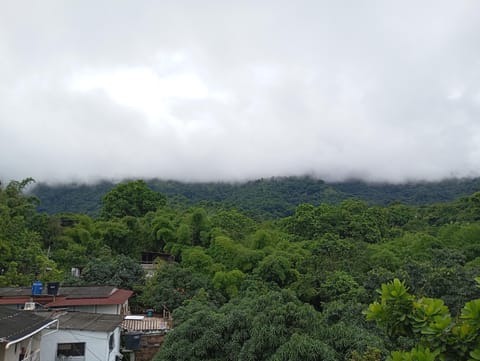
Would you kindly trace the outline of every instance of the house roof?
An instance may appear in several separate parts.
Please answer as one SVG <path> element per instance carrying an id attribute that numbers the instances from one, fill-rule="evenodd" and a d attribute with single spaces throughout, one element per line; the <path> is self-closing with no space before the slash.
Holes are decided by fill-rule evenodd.
<path id="1" fill-rule="evenodd" d="M 122 328 L 128 332 L 141 331 L 145 332 L 160 331 L 169 330 L 171 327 L 171 321 L 163 318 L 154 317 L 132 316 L 126 316 L 122 323 Z"/>
<path id="2" fill-rule="evenodd" d="M 31 295 L 31 288 L 21 287 L 1 287 L 0 290 L 0 297 L 15 297 L 22 296 Z"/>
<path id="3" fill-rule="evenodd" d="M 84 286 L 66 287 L 62 286 L 58 288 L 57 296 L 63 296 L 75 298 L 90 297 L 108 297 L 118 289 L 113 286 Z M 32 287 L 0 287 L 0 297 L 11 297 L 32 296 Z M 41 296 L 49 297 L 53 296 L 48 294 L 47 287 L 43 287 L 41 295 L 37 295 L 34 297 L 43 297 Z"/>
<path id="4" fill-rule="evenodd" d="M 57 317 L 59 321 L 59 329 L 68 330 L 92 331 L 99 332 L 111 332 L 120 325 L 122 321 L 122 317 L 118 315 L 88 313 L 80 312 L 68 312 L 58 315 Z"/>
<path id="5" fill-rule="evenodd" d="M 46 319 L 43 317 L 37 315 L 32 312 L 20 310 L 15 310 L 0 308 L 0 343 L 7 343 L 22 339 L 27 336 L 39 332 L 49 325 L 55 322 L 50 319 Z"/>
<path id="6" fill-rule="evenodd" d="M 55 296 L 45 294 L 32 296 L 30 288 L 0 288 L 0 305 L 22 304 L 26 302 L 35 302 L 50 307 L 62 307 L 86 305 L 106 305 L 123 304 L 133 295 L 133 291 L 116 288 L 112 286 L 94 286 L 92 287 L 60 287 L 58 294 Z"/>
<path id="7" fill-rule="evenodd" d="M 94 305 L 112 305 L 123 304 L 133 295 L 133 291 L 120 289 L 116 289 L 111 295 L 104 297 L 89 297 L 85 296 L 81 297 L 66 296 L 62 297 L 57 297 L 53 300 L 45 305 L 47 307 L 66 307 L 71 306 Z"/>
<path id="8" fill-rule="evenodd" d="M 58 295 L 63 295 L 67 298 L 105 298 L 109 297 L 113 294 L 119 289 L 111 286 L 89 286 L 87 287 L 61 287 L 59 290 Z"/>
<path id="9" fill-rule="evenodd" d="M 22 296 L 18 297 L 7 297 L 9 298 L 0 297 L 0 305 L 17 305 L 23 304 L 30 301 L 30 297 Z M 36 299 L 34 300 L 39 303 L 44 303 Z M 47 298 L 48 301 L 52 300 L 50 299 L 52 298 Z"/>

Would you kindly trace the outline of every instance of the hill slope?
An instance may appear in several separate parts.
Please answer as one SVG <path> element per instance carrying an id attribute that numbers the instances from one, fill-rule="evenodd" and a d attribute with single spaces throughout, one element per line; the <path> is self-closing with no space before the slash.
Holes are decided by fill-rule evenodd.
<path id="1" fill-rule="evenodd" d="M 409 183 L 405 184 L 371 184 L 359 181 L 352 181 L 337 183 L 329 183 L 309 177 L 284 177 L 257 180 L 244 183 L 186 183 L 155 179 L 146 181 L 152 189 L 166 195 L 173 206 L 189 206 L 201 203 L 205 206 L 219 206 L 229 208 L 236 208 L 258 218 L 272 218 L 290 215 L 299 203 L 328 203 L 333 204 L 349 198 L 357 198 L 372 204 L 384 205 L 395 201 L 412 205 L 419 205 L 451 201 L 460 197 L 480 191 L 480 178 L 468 179 L 454 179 L 437 182 Z M 31 190 L 41 201 L 39 211 L 51 214 L 66 212 L 85 213 L 95 216 L 99 212 L 103 195 L 115 186 L 113 182 L 103 182 L 93 185 L 77 184 L 76 183 L 52 186 L 40 183 Z"/>

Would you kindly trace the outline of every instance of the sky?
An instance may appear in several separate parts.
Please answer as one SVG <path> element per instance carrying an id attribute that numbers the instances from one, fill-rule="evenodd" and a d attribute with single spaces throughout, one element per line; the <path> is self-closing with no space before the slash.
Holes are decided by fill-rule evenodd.
<path id="1" fill-rule="evenodd" d="M 397 182 L 480 176 L 480 2 L 475 0 L 442 1 L 324 0 L 309 1 L 151 0 L 48 0 L 4 1 L 0 1 L 0 180 L 31 178 L 44 182 L 96 181 L 101 179 L 156 178 L 189 181 L 237 181 L 278 176 L 311 175 L 331 182 L 353 178 L 379 182 Z"/>

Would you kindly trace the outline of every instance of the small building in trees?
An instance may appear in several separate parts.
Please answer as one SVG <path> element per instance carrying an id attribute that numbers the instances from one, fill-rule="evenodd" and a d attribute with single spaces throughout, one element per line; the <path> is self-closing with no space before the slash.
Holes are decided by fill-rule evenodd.
<path id="1" fill-rule="evenodd" d="M 120 350 L 120 343 L 121 325 L 123 318 L 119 315 L 78 312 L 59 312 L 49 316 L 50 317 L 58 320 L 58 331 L 43 336 L 41 342 L 41 351 L 40 355 L 42 361 L 114 361 L 121 357 Z"/>
<path id="2" fill-rule="evenodd" d="M 125 345 L 123 351 L 126 354 L 130 354 L 128 359 L 138 361 L 149 361 L 153 359 L 154 355 L 158 352 L 164 341 L 164 338 L 167 332 L 173 328 L 173 320 L 170 313 L 168 311 L 164 310 L 162 317 L 158 317 L 152 314 L 146 317 L 140 315 L 126 316 L 122 323 L 122 327 L 125 337 Z"/>

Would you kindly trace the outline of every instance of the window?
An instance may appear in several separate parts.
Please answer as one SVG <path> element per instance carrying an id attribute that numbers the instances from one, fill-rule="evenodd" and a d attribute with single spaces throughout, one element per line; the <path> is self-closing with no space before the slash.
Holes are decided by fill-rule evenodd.
<path id="1" fill-rule="evenodd" d="M 57 345 L 57 357 L 62 357 L 62 356 L 66 357 L 71 356 L 85 356 L 85 343 L 60 343 L 58 344 Z"/>

